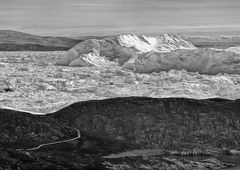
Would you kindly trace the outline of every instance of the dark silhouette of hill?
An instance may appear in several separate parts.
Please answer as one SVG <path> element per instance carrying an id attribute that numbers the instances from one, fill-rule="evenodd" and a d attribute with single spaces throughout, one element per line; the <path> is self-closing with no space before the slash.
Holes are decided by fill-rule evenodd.
<path id="1" fill-rule="evenodd" d="M 21 112 L 12 110 L 4 109 L 0 109 L 0 136 L 1 134 L 0 142 L 0 146 L 4 147 L 15 148 L 24 148 L 35 147 L 43 143 L 53 142 L 59 140 L 68 139 L 76 136 L 76 132 L 73 128 L 69 127 L 62 123 L 49 117 L 36 115 L 33 115 L 29 113 Z"/>
<path id="2" fill-rule="evenodd" d="M 125 169 L 148 169 L 152 170 L 156 167 L 168 170 L 173 169 L 208 169 L 210 165 L 212 169 L 219 169 L 233 166 L 233 164 L 224 163 L 226 160 L 222 162 L 215 159 L 221 156 L 232 154 L 231 149 L 239 150 L 240 146 L 240 100 L 213 99 L 199 100 L 183 98 L 160 98 L 138 97 L 128 97 L 124 98 L 116 98 L 101 100 L 94 100 L 75 103 L 54 113 L 45 115 L 33 115 L 29 113 L 22 112 L 4 109 L 0 109 L 0 130 L 1 134 L 0 153 L 0 169 L 23 169 L 27 170 L 34 169 L 112 169 L 116 170 Z M 76 137 L 76 133 L 75 128 L 81 131 L 81 137 L 75 140 L 67 142 L 57 143 L 53 145 L 47 145 L 35 150 L 16 150 L 12 148 L 30 148 L 43 143 L 58 141 L 63 139 Z M 111 157 L 110 154 L 120 154 L 126 152 L 130 152 L 134 150 L 141 153 L 147 153 L 147 155 Z M 194 155 L 205 156 L 206 159 L 196 157 L 192 160 L 185 159 L 182 155 Z M 157 153 L 151 154 L 154 149 L 160 149 Z M 173 154 L 178 155 L 172 158 Z M 149 151 L 149 147 L 153 149 Z M 240 163 L 235 161 L 235 164 Z"/>
<path id="3" fill-rule="evenodd" d="M 78 43 L 82 41 L 83 40 L 69 39 L 71 38 L 61 37 L 37 36 L 35 35 L 10 30 L 0 30 L 0 51 L 50 51 L 63 50 L 67 50 L 69 49 Z"/>
<path id="4" fill-rule="evenodd" d="M 213 146 L 222 148 L 226 147 L 231 148 L 236 148 L 240 147 L 240 127 L 239 123 L 240 117 L 240 100 L 211 99 L 203 100 L 199 100 L 183 98 L 159 98 L 137 97 L 128 97 L 126 98 L 117 98 L 102 100 L 97 100 L 75 103 L 53 114 L 49 115 L 64 122 L 70 126 L 76 127 L 83 131 L 92 132 L 125 140 L 153 148 L 170 148 L 183 143 L 208 144 Z"/>

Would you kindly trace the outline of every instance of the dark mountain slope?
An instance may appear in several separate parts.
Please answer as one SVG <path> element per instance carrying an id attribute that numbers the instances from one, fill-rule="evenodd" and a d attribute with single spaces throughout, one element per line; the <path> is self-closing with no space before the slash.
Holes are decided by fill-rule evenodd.
<path id="1" fill-rule="evenodd" d="M 0 30 L 0 51 L 48 51 L 63 50 L 67 50 L 69 49 L 78 43 L 82 41 L 80 40 L 76 40 L 68 38 L 62 37 L 56 37 L 38 36 L 10 30 Z"/>
<path id="2" fill-rule="evenodd" d="M 52 118 L 43 116 L 33 115 L 29 113 L 22 112 L 4 109 L 0 109 L 0 146 L 4 147 L 19 148 L 26 148 L 35 147 L 43 143 L 53 142 L 65 139 L 76 137 L 77 133 L 73 128 L 68 127 L 64 124 L 55 120 Z"/>
<path id="3" fill-rule="evenodd" d="M 0 169 L 7 169 L 11 170 L 20 169 L 26 170 L 39 169 L 47 170 L 51 169 L 62 170 L 72 169 L 81 170 L 98 170 L 103 169 L 122 170 L 126 170 L 130 169 L 137 170 L 141 169 L 145 170 L 164 169 L 168 170 L 177 169 L 200 169 L 204 170 L 211 169 L 223 169 L 234 165 L 224 162 L 230 162 L 239 165 L 240 157 L 234 157 L 235 162 L 227 161 L 224 151 L 232 149 L 239 149 L 240 129 L 239 123 L 240 117 L 240 100 L 211 99 L 205 100 L 198 100 L 182 98 L 171 98 L 161 99 L 141 97 L 129 97 L 127 98 L 117 98 L 102 100 L 87 101 L 75 103 L 57 112 L 47 115 L 32 115 L 28 113 L 3 109 L 0 109 L 0 130 L 1 134 L 0 153 Z M 19 151 L 11 148 L 32 147 L 47 142 L 57 141 L 76 137 L 75 127 L 81 130 L 81 137 L 73 141 L 66 142 L 45 146 L 35 150 Z M 171 152 L 165 151 L 188 151 L 201 152 L 205 150 L 208 154 L 212 151 L 213 155 L 203 155 L 206 157 L 183 157 L 179 154 L 172 157 Z M 161 149 L 156 151 L 151 150 L 149 155 L 111 157 L 111 154 L 120 154 L 123 152 L 135 150 L 135 153 L 149 153 L 149 147 Z"/>
<path id="4" fill-rule="evenodd" d="M 220 99 L 199 100 L 180 98 L 170 98 L 160 99 L 141 97 L 130 97 L 128 98 L 117 98 L 98 101 L 90 101 L 75 103 L 49 116 L 62 121 L 71 126 L 76 127 L 82 131 L 93 132 L 100 134 L 105 135 L 155 148 L 155 147 L 166 148 L 173 147 L 177 145 L 185 143 L 204 144 L 222 148 L 226 147 L 233 148 L 240 148 L 240 100 L 235 100 L 235 101 Z"/>

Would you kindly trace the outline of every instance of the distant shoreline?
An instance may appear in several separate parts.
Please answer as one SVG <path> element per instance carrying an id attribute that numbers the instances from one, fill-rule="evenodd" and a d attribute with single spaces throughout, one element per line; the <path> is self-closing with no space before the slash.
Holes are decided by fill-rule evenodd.
<path id="1" fill-rule="evenodd" d="M 226 48 L 234 46 L 240 46 L 240 28 L 238 32 L 234 32 L 230 30 L 227 32 L 217 32 L 217 30 L 210 32 L 206 32 L 209 30 L 202 30 L 202 32 L 194 32 L 193 30 L 186 33 L 175 32 L 171 30 L 166 31 L 162 31 L 156 32 L 158 31 L 147 32 L 147 30 L 137 31 L 131 31 L 127 30 L 121 31 L 119 28 L 118 32 L 109 31 L 108 34 L 101 35 L 101 30 L 97 33 L 90 33 L 85 35 L 81 34 L 77 34 L 74 36 L 65 36 L 64 34 L 60 36 L 50 35 L 45 34 L 40 36 L 39 33 L 30 33 L 25 31 L 5 30 L 0 30 L 0 51 L 66 51 L 68 50 L 77 44 L 87 39 L 101 39 L 122 34 L 128 35 L 131 34 L 143 34 L 147 36 L 151 36 L 154 37 L 159 36 L 164 33 L 172 33 L 177 35 L 188 41 L 192 42 L 196 47 L 207 48 Z"/>
<path id="2" fill-rule="evenodd" d="M 30 34 L 41 36 L 68 37 L 72 38 L 84 36 L 110 36 L 122 34 L 139 34 L 152 35 L 156 35 L 164 33 L 173 33 L 178 35 L 201 36 L 217 36 L 224 35 L 235 36 L 239 36 L 240 34 L 240 26 L 225 26 L 227 27 L 221 26 L 211 27 L 206 26 L 206 27 L 202 26 L 204 27 L 175 27 L 177 28 L 171 27 L 152 27 L 146 28 L 142 27 L 126 28 L 99 28 L 95 27 L 85 28 L 78 28 L 74 27 L 64 28 L 58 28 L 40 29 L 42 28 L 34 29 L 26 29 L 10 27 L 0 27 L 0 31 L 3 30 L 13 30 Z"/>

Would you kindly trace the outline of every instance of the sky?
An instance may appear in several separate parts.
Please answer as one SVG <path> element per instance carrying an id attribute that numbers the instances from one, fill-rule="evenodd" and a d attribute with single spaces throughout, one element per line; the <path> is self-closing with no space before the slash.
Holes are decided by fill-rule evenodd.
<path id="1" fill-rule="evenodd" d="M 46 35 L 63 35 L 67 36 L 104 34 L 132 32 L 180 31 L 190 31 L 197 30 L 204 31 L 209 30 L 213 31 L 230 30 L 240 30 L 240 0 L 0 0 L 0 29 L 11 29 Z"/>

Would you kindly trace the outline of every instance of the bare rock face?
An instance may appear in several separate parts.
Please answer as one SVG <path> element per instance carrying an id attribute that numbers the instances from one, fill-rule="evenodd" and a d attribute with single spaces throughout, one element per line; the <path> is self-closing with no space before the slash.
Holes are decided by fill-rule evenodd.
<path id="1" fill-rule="evenodd" d="M 167 52 L 176 49 L 196 49 L 190 42 L 185 41 L 174 35 L 168 34 L 164 34 L 157 37 L 149 37 L 142 35 L 136 36 L 138 35 L 122 35 L 114 37 L 108 37 L 102 40 L 91 39 L 80 43 L 68 51 L 66 53 L 60 60 L 56 62 L 56 65 L 73 66 L 98 66 L 102 67 L 114 61 L 116 65 L 117 64 L 122 65 L 130 59 L 134 58 L 139 53 L 144 53 L 153 51 L 156 52 Z"/>
<path id="2" fill-rule="evenodd" d="M 214 74 L 223 73 L 236 74 L 240 74 L 240 54 L 236 48 L 230 48 L 225 50 L 209 49 L 205 49 L 183 50 L 176 50 L 166 53 L 159 53 L 155 52 L 140 54 L 135 61 L 135 68 L 134 66 L 136 72 L 145 73 L 165 71 L 168 71 L 172 69 L 179 70 L 185 69 L 187 71 L 194 72 L 198 72 L 202 74 Z"/>

